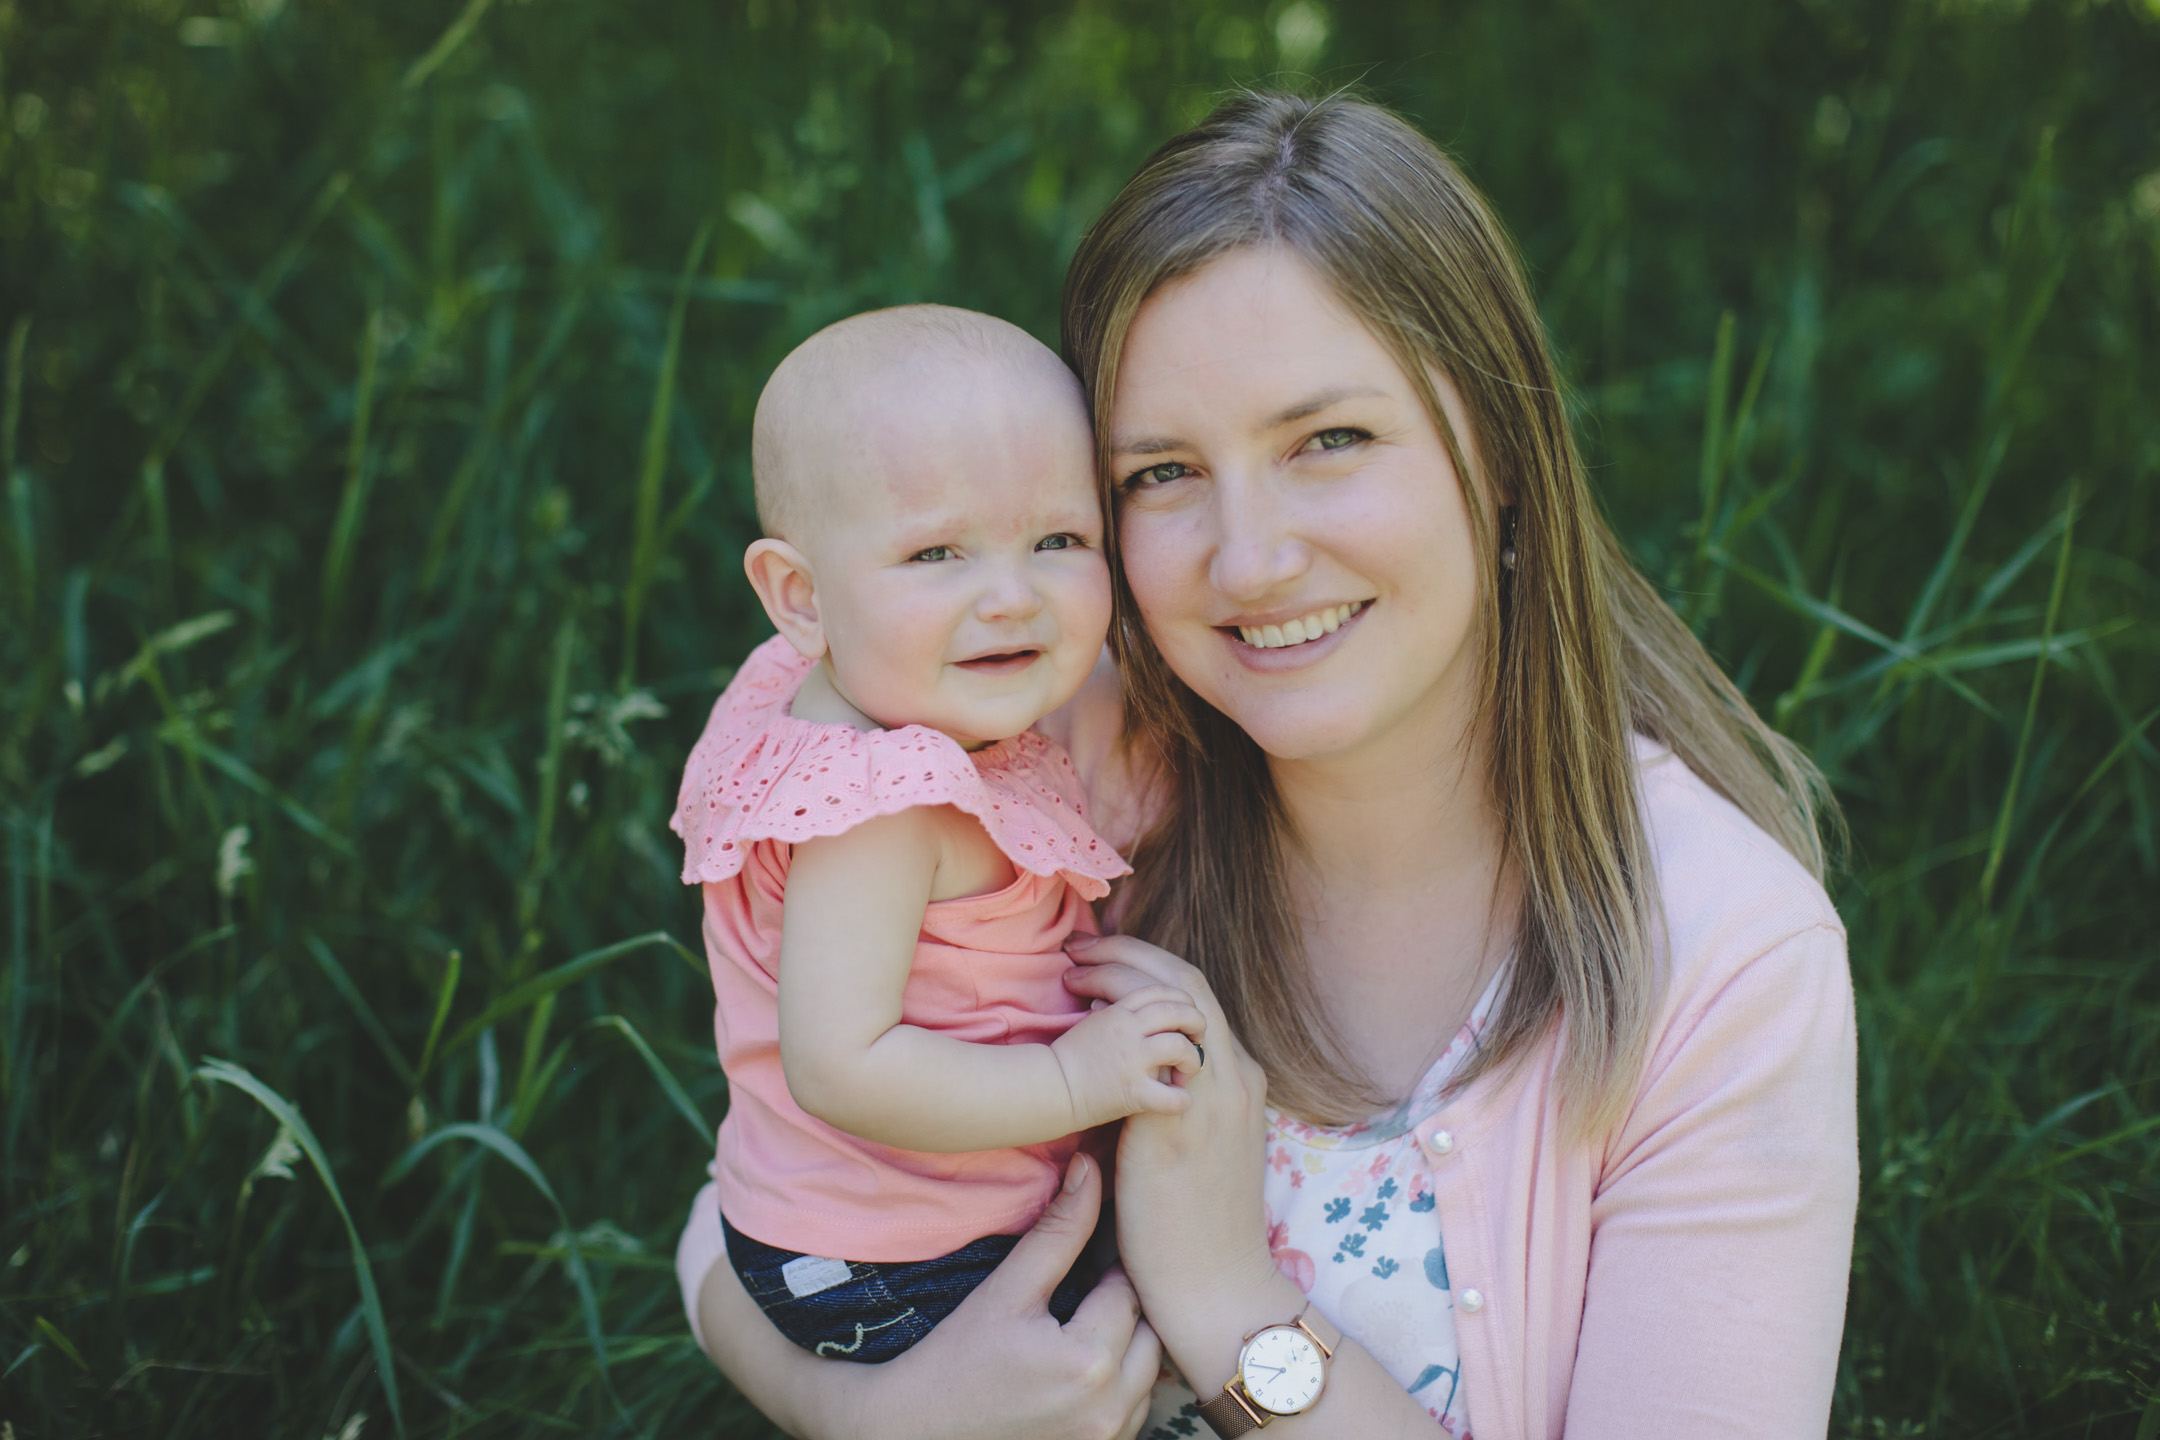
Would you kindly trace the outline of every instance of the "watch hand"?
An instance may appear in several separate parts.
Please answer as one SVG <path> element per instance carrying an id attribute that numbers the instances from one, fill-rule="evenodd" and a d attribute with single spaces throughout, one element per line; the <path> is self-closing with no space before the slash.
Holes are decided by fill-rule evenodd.
<path id="1" fill-rule="evenodd" d="M 1252 1361 L 1248 1361 L 1248 1368 L 1256 1370 L 1266 1370 L 1279 1376 L 1285 1373 L 1284 1368 L 1269 1366 Z"/>

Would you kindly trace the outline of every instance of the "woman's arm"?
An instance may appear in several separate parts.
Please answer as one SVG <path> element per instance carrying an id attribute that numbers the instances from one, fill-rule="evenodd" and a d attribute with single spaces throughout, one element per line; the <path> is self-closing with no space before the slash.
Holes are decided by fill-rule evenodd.
<path id="1" fill-rule="evenodd" d="M 1162 1068 L 1192 1068 L 1205 1027 L 1185 995 L 1160 987 L 1126 996 L 1117 1006 L 1089 1015 L 1052 1044 L 973 1044 L 902 1022 L 902 996 L 937 873 L 941 844 L 938 813 L 926 806 L 871 820 L 838 835 L 797 844 L 789 865 L 779 975 L 779 1026 L 782 1063 L 791 1095 L 805 1111 L 850 1134 L 898 1148 L 936 1152 L 971 1152 L 1046 1143 L 1141 1110 L 1183 1108 L 1184 1094 L 1158 1077 Z"/>
<path id="2" fill-rule="evenodd" d="M 712 1265 L 698 1293 L 699 1325 L 714 1362 L 747 1398 L 791 1436 L 813 1440 L 1130 1440 L 1143 1422 L 1161 1351 L 1123 1274 L 1113 1270 L 1085 1300 L 1071 1322 L 1061 1327 L 1046 1309 L 1051 1292 L 1075 1262 L 1094 1227 L 1101 1199 L 1101 1172 L 1083 1155 L 1074 1158 L 1064 1186 L 1035 1226 L 985 1282 L 925 1339 L 899 1358 L 876 1366 L 820 1359 L 793 1345 L 772 1328 L 725 1261 Z"/>
<path id="3" fill-rule="evenodd" d="M 1078 966 L 1066 983 L 1074 992 L 1109 1001 L 1143 988 L 1167 984 L 1189 992 L 1210 1024 L 1206 1066 L 1185 1082 L 1193 1103 L 1182 1116 L 1139 1115 L 1125 1121 L 1118 1153 L 1119 1250 L 1151 1325 L 1202 1401 L 1213 1397 L 1231 1377 L 1246 1333 L 1293 1318 L 1306 1303 L 1302 1291 L 1275 1268 L 1267 1243 L 1262 1187 L 1265 1129 L 1265 1076 L 1231 1033 L 1203 976 L 1193 966 L 1137 939 L 1114 936 L 1068 942 Z M 1307 1414 L 1272 1421 L 1269 1433 L 1313 1437 L 1432 1437 L 1441 1428 L 1361 1346 L 1347 1339 L 1335 1351 L 1321 1401 Z"/>
<path id="4" fill-rule="evenodd" d="M 1855 1099 L 1855 1030 L 1843 935 L 1825 923 L 1791 937 L 1755 958 L 1676 1019 L 1651 1057 L 1630 1116 L 1609 1145 L 1593 1208 L 1587 1289 L 1567 1409 L 1569 1436 L 1820 1437 L 1828 1420 L 1844 1311 L 1858 1181 Z"/>

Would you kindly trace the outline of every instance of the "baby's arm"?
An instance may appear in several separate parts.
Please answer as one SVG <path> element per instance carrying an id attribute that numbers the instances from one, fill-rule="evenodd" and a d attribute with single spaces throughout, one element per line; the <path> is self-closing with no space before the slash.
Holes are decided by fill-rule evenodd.
<path id="1" fill-rule="evenodd" d="M 1163 1069 L 1194 1070 L 1205 1021 L 1187 996 L 1171 986 L 1152 987 L 1087 1016 L 1053 1044 L 973 1044 L 900 1022 L 902 996 L 941 854 L 940 818 L 931 809 L 919 808 L 865 822 L 838 836 L 796 844 L 787 880 L 779 986 L 781 1056 L 791 1094 L 804 1111 L 863 1139 L 917 1151 L 966 1152 L 1043 1143 L 1142 1110 L 1179 1113 L 1190 1097 L 1159 1077 Z"/>

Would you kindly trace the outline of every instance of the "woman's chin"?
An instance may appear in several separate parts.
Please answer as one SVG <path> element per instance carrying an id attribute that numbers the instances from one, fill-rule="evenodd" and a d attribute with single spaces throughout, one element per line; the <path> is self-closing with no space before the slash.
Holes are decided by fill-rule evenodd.
<path id="1" fill-rule="evenodd" d="M 1279 697 L 1270 697 L 1268 703 L 1251 707 L 1224 706 L 1224 713 L 1244 731 L 1271 760 L 1286 762 L 1316 761 L 1348 755 L 1368 745 L 1376 732 L 1367 715 L 1341 713 L 1337 706 L 1320 706 L 1307 713 L 1304 707 L 1284 705 Z"/>

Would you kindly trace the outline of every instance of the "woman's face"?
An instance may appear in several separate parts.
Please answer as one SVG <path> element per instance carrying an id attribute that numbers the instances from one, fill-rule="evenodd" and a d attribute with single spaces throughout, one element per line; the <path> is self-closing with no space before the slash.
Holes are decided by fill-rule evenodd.
<path id="1" fill-rule="evenodd" d="M 1154 293 L 1139 310 L 1123 350 L 1111 421 L 1114 475 L 1124 497 L 1118 520 L 1124 570 L 1147 630 L 1174 673 L 1278 759 L 1388 758 L 1458 741 L 1482 711 L 1477 643 L 1478 569 L 1464 490 L 1439 432 L 1398 363 L 1301 257 L 1283 247 L 1236 250 Z M 1469 446 L 1467 419 L 1452 385 L 1434 376 L 1456 434 Z"/>

